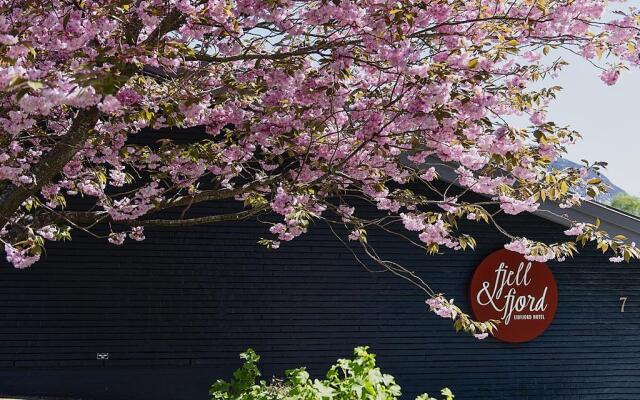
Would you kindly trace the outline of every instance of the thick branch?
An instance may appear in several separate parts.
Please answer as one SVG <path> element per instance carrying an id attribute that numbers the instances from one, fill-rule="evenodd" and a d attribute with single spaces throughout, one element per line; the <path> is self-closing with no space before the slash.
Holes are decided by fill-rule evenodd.
<path id="1" fill-rule="evenodd" d="M 34 215 L 26 216 L 23 223 L 36 230 L 48 225 L 55 224 L 70 225 L 75 228 L 84 229 L 102 223 L 121 223 L 121 221 L 115 221 L 104 211 L 67 211 L 57 210 L 46 207 L 37 211 Z M 144 215 L 148 216 L 162 211 L 180 207 L 189 206 L 203 202 L 229 199 L 253 190 L 260 186 L 273 182 L 276 177 L 263 182 L 256 182 L 240 187 L 232 189 L 208 190 L 157 204 Z M 15 224 L 9 231 L 8 236 L 13 238 L 17 241 L 26 238 L 27 231 L 24 224 Z M 163 222 L 161 226 L 177 226 L 186 225 L 189 223 L 171 224 Z M 195 225 L 206 223 L 206 219 L 200 222 L 196 219 L 191 220 Z M 134 225 L 133 220 L 129 220 L 126 225 Z M 219 220 L 233 220 L 233 216 L 228 218 Z M 216 222 L 216 216 L 210 222 Z M 261 208 L 258 212 L 265 210 Z M 179 221 L 186 221 L 179 219 L 175 219 Z"/>
<path id="2" fill-rule="evenodd" d="M 225 221 L 238 221 L 250 218 L 267 210 L 268 206 L 264 206 L 253 209 L 234 213 L 214 215 L 202 217 L 183 219 L 163 219 L 135 220 L 114 220 L 105 212 L 61 212 L 50 216 L 49 222 L 71 223 L 78 226 L 95 224 L 100 223 L 112 223 L 117 225 L 134 226 L 160 226 L 169 227 L 190 226 L 203 225 Z"/>
<path id="3" fill-rule="evenodd" d="M 207 190 L 190 195 L 185 196 L 169 201 L 162 203 L 154 208 L 151 212 L 177 207 L 186 206 L 203 202 L 227 199 L 235 197 L 253 190 L 259 187 L 268 185 L 274 182 L 279 177 L 277 176 L 265 181 L 258 182 L 254 182 L 248 185 L 239 187 L 232 189 L 211 190 Z"/>
<path id="4" fill-rule="evenodd" d="M 334 48 L 356 44 L 357 44 L 361 41 L 353 40 L 349 41 L 338 41 L 330 43 L 319 43 L 312 46 L 302 47 L 293 51 L 279 53 L 257 54 L 240 54 L 235 56 L 223 57 L 217 57 L 204 54 L 199 54 L 189 58 L 189 60 L 210 62 L 215 63 L 221 63 L 245 60 L 281 60 L 289 58 L 317 53 L 323 50 L 329 50 Z"/>
<path id="5" fill-rule="evenodd" d="M 0 226 L 5 225 L 23 202 L 40 190 L 42 186 L 50 182 L 55 175 L 68 163 L 81 148 L 89 137 L 99 119 L 100 113 L 98 107 L 94 106 L 86 110 L 79 111 L 73 122 L 69 131 L 31 170 L 34 176 L 34 184 L 29 186 L 18 186 L 11 184 L 4 186 L 0 195 Z M 180 26 L 184 21 L 184 17 L 179 11 L 175 9 L 166 16 L 142 45 L 155 46 L 164 35 Z M 128 27 L 128 34 L 132 38 L 136 36 L 141 26 L 134 23 Z M 122 72 L 129 77 L 137 71 L 137 67 L 129 63 Z"/>
<path id="6" fill-rule="evenodd" d="M 156 226 L 173 227 L 190 226 L 203 225 L 225 221 L 237 221 L 244 220 L 259 214 L 266 210 L 266 208 L 258 208 L 251 210 L 228 214 L 224 214 L 202 217 L 186 219 L 162 219 L 142 220 L 120 221 L 115 221 L 113 223 L 134 226 Z"/>
<path id="7" fill-rule="evenodd" d="M 162 37 L 168 33 L 178 28 L 185 22 L 185 18 L 183 14 L 177 9 L 173 9 L 159 24 L 149 36 L 142 42 L 141 47 L 153 47 L 157 45 Z"/>
<path id="8" fill-rule="evenodd" d="M 18 209 L 23 202 L 40 190 L 43 185 L 51 181 L 54 176 L 71 160 L 84 144 L 92 132 L 99 117 L 99 110 L 94 106 L 87 110 L 80 111 L 75 118 L 69 131 L 32 169 L 35 180 L 33 185 L 27 186 L 17 186 L 13 184 L 9 184 L 5 187 L 0 194 L 0 226 L 4 225 Z"/>

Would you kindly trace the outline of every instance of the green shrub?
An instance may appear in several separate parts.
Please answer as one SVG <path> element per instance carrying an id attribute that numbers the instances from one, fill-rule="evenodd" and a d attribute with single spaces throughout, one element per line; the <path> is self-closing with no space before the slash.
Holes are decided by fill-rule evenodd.
<path id="1" fill-rule="evenodd" d="M 398 399 L 401 394 L 400 387 L 396 384 L 393 376 L 382 373 L 375 363 L 375 355 L 368 352 L 368 347 L 357 347 L 354 351 L 354 359 L 340 359 L 328 371 L 324 380 L 312 379 L 304 367 L 285 371 L 285 378 L 281 380 L 275 379 L 269 383 L 263 380 L 256 381 L 261 375 L 257 365 L 260 356 L 250 349 L 241 354 L 241 358 L 245 360 L 244 365 L 234 372 L 233 379 L 229 382 L 218 380 L 210 387 L 210 393 L 212 400 L 393 400 Z M 452 400 L 454 396 L 449 389 L 445 388 L 440 392 L 445 400 Z M 416 400 L 438 400 L 426 394 L 417 396 Z"/>
<path id="2" fill-rule="evenodd" d="M 640 216 L 640 197 L 635 196 L 624 193 L 616 196 L 611 202 L 611 206 L 631 214 L 638 216 Z"/>

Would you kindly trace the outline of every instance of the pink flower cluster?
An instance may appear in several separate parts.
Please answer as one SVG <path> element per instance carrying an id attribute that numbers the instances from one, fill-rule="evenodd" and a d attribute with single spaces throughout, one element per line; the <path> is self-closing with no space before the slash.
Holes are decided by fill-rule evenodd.
<path id="1" fill-rule="evenodd" d="M 257 197 L 281 219 L 271 227 L 272 234 L 286 241 L 305 233 L 313 219 L 323 218 L 323 211 L 340 201 L 339 217 L 346 225 L 355 224 L 352 200 L 367 202 L 420 237 L 423 243 L 459 249 L 451 219 L 474 215 L 465 211 L 466 199 L 454 190 L 439 191 L 436 168 L 448 169 L 464 190 L 487 195 L 507 214 L 536 211 L 538 204 L 530 195 L 538 192 L 549 163 L 562 154 L 575 136 L 546 120 L 556 90 L 530 90 L 545 69 L 561 70 L 541 55 L 543 46 L 570 48 L 590 61 L 606 54 L 608 68 L 600 75 L 605 84 L 615 84 L 625 69 L 640 64 L 639 11 L 631 9 L 611 17 L 604 0 L 585 0 L 537 5 L 486 0 L 479 8 L 463 2 L 308 1 L 304 2 L 243 0 L 175 1 L 141 0 L 120 8 L 95 0 L 83 2 L 82 10 L 73 2 L 16 0 L 0 10 L 0 107 L 0 183 L 27 188 L 39 201 L 61 213 L 79 195 L 95 210 L 105 210 L 114 221 L 133 220 L 158 210 L 157 205 L 215 190 L 223 191 L 252 188 L 231 197 L 242 201 Z M 17 266 L 37 257 L 21 251 L 6 229 L 0 235 Z M 12 206 L 10 223 L 32 226 L 34 209 Z M 66 164 L 42 180 L 41 161 L 49 156 Z M 79 138 L 72 155 L 55 146 L 68 138 Z M 507 123 L 524 115 L 531 116 L 526 128 Z M 435 204 L 436 222 L 428 224 L 425 209 Z M 113 244 L 122 244 L 126 235 L 119 231 L 108 238 Z M 568 207 L 579 201 L 566 194 L 560 204 Z M 138 228 L 126 233 L 135 240 L 145 237 Z M 356 228 L 349 237 L 359 239 L 360 231 Z"/>
<path id="2" fill-rule="evenodd" d="M 417 215 L 413 213 L 401 213 L 400 215 L 405 228 L 410 231 L 421 231 L 425 229 L 426 225 L 424 221 L 424 217 Z"/>
<path id="3" fill-rule="evenodd" d="M 427 244 L 432 244 L 443 245 L 449 248 L 457 248 L 459 245 L 457 241 L 450 236 L 450 232 L 445 225 L 444 221 L 439 220 L 434 223 L 425 225 L 423 231 L 419 235 L 419 239 L 423 242 Z"/>
<path id="4" fill-rule="evenodd" d="M 136 219 L 145 214 L 153 207 L 153 203 L 159 201 L 161 193 L 161 189 L 157 183 L 154 182 L 141 188 L 132 197 L 128 196 L 115 201 L 111 204 L 104 204 L 103 207 L 107 212 L 115 221 Z"/>
<path id="5" fill-rule="evenodd" d="M 456 311 L 452 308 L 453 300 L 447 302 L 443 297 L 438 296 L 427 299 L 425 303 L 429 306 L 429 310 L 439 316 L 443 318 L 452 319 L 456 319 Z"/>
<path id="6" fill-rule="evenodd" d="M 28 249 L 20 249 L 13 246 L 5 242 L 4 249 L 6 253 L 6 257 L 7 261 L 11 263 L 15 268 L 21 269 L 29 267 L 40 259 L 40 254 L 30 254 Z"/>
<path id="7" fill-rule="evenodd" d="M 500 208 L 506 213 L 512 215 L 516 215 L 523 212 L 533 212 L 538 209 L 539 205 L 533 198 L 529 198 L 524 200 L 520 200 L 503 195 L 499 197 L 500 203 Z"/>
<path id="8" fill-rule="evenodd" d="M 583 223 L 576 223 L 571 226 L 571 228 L 564 231 L 564 234 L 570 236 L 576 236 L 580 235 L 584 233 L 584 229 L 586 225 Z"/>
<path id="9" fill-rule="evenodd" d="M 550 250 L 544 252 L 538 252 L 538 254 L 534 254 L 532 251 L 532 247 L 534 243 L 529 240 L 525 238 L 519 238 L 514 240 L 509 243 L 504 245 L 504 248 L 524 255 L 525 259 L 530 261 L 545 262 L 556 258 L 556 253 Z M 563 259 L 558 260 L 563 262 Z"/>

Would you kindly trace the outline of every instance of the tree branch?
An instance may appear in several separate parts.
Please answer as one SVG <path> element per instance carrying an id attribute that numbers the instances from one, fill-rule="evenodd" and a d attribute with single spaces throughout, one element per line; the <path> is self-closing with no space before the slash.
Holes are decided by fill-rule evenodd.
<path id="1" fill-rule="evenodd" d="M 288 52 L 263 54 L 240 54 L 235 56 L 221 57 L 210 56 L 206 54 L 195 55 L 186 59 L 193 61 L 200 61 L 217 63 L 221 63 L 237 61 L 256 60 L 282 60 L 287 58 L 312 54 L 324 50 L 329 50 L 338 47 L 351 45 L 360 43 L 360 41 L 353 40 L 349 41 L 338 41 L 331 43 L 320 43 L 312 46 L 302 47 L 296 50 Z"/>
<path id="2" fill-rule="evenodd" d="M 188 226 L 205 225 L 218 222 L 227 221 L 238 221 L 248 219 L 265 211 L 268 207 L 263 207 L 236 213 L 224 214 L 186 219 L 156 219 L 148 220 L 114 221 L 115 224 L 120 224 L 132 226 L 156 226 L 171 227 Z"/>
<path id="3" fill-rule="evenodd" d="M 169 227 L 190 226 L 203 225 L 225 221 L 237 221 L 244 220 L 264 212 L 269 208 L 266 206 L 256 208 L 235 213 L 223 214 L 201 217 L 185 219 L 174 219 L 124 220 L 115 220 L 105 212 L 62 212 L 51 215 L 48 222 L 72 223 L 74 225 L 78 226 L 102 223 L 112 223 L 116 225 L 135 226 L 160 226 Z"/>
<path id="4" fill-rule="evenodd" d="M 153 209 L 152 212 L 163 210 L 170 208 L 185 206 L 202 202 L 229 199 L 255 189 L 261 186 L 269 185 L 275 181 L 278 176 L 272 178 L 263 182 L 254 182 L 248 185 L 232 189 L 210 190 L 205 190 L 201 192 L 186 196 L 180 197 L 174 200 L 162 203 Z"/>
<path id="5" fill-rule="evenodd" d="M 6 224 L 11 217 L 18 209 L 23 202 L 40 190 L 43 185 L 51 181 L 54 176 L 71 160 L 84 144 L 92 132 L 99 117 L 99 112 L 98 107 L 94 106 L 86 110 L 81 110 L 75 118 L 69 131 L 63 138 L 54 145 L 53 149 L 46 154 L 32 169 L 34 177 L 34 184 L 29 186 L 17 186 L 11 183 L 4 187 L 0 196 L 0 226 Z"/>
<path id="6" fill-rule="evenodd" d="M 185 22 L 185 17 L 179 10 L 174 8 L 158 25 L 150 35 L 142 42 L 141 46 L 144 47 L 148 46 L 152 47 L 156 46 L 162 37 L 168 33 L 178 28 L 181 24 Z"/>
<path id="7" fill-rule="evenodd" d="M 86 110 L 80 110 L 76 116 L 69 131 L 31 170 L 34 176 L 34 184 L 29 186 L 17 186 L 11 183 L 3 187 L 0 196 L 0 227 L 6 224 L 24 201 L 39 191 L 43 186 L 51 181 L 74 156 L 84 144 L 91 134 L 101 114 L 96 105 Z M 142 45 L 155 46 L 164 35 L 180 26 L 184 21 L 184 16 L 176 8 L 166 16 Z M 130 78 L 139 69 L 132 64 L 128 64 L 122 72 Z M 133 23 L 128 31 L 128 35 L 133 38 L 142 26 Z"/>

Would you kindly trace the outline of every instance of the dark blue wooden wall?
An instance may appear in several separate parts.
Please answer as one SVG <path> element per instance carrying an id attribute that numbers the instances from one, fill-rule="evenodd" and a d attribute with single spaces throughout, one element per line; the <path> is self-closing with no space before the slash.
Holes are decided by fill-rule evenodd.
<path id="1" fill-rule="evenodd" d="M 422 292 L 390 275 L 367 273 L 323 225 L 315 225 L 309 234 L 272 252 L 256 244 L 257 237 L 266 236 L 266 226 L 253 222 L 173 230 L 147 231 L 148 240 L 119 248 L 78 235 L 69 244 L 49 246 L 45 260 L 26 270 L 15 270 L 3 262 L 0 266 L 0 395 L 42 395 L 88 399 L 170 399 L 191 400 L 206 399 L 208 386 L 215 378 L 228 378 L 240 363 L 236 355 L 249 346 L 262 355 L 264 375 L 281 374 L 284 369 L 305 365 L 315 374 L 325 370 L 336 358 L 349 356 L 354 345 L 370 345 L 384 371 L 394 375 L 409 400 L 422 391 L 434 393 L 443 386 L 451 387 L 458 399 L 640 399 L 640 313 L 640 266 L 610 265 L 606 258 L 590 250 L 562 264 L 550 263 L 558 282 L 560 299 L 555 321 L 544 335 L 529 343 L 514 346 L 489 339 L 480 342 L 452 330 L 450 323 L 426 311 Z M 373 233 L 371 239 L 383 255 L 415 270 L 436 288 L 467 309 L 467 284 L 473 270 L 482 258 L 504 244 L 504 238 L 487 226 L 473 224 L 480 245 L 476 251 L 432 256 L 389 236 Z M 514 232 L 548 240 L 561 237 L 562 228 L 533 215 L 502 218 L 503 225 Z M 619 312 L 619 296 L 629 296 L 625 314 Z M 97 352 L 109 352 L 109 361 L 96 361 Z"/>

